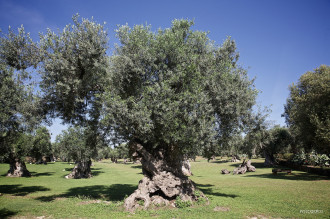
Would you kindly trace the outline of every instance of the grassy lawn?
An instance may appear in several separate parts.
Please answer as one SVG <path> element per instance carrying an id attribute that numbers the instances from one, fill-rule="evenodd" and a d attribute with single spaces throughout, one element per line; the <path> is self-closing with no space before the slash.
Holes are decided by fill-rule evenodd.
<path id="1" fill-rule="evenodd" d="M 27 164 L 27 167 L 32 174 L 31 178 L 11 178 L 5 177 L 9 164 L 0 164 L 0 218 L 35 218 L 44 216 L 44 218 L 142 218 L 150 217 L 159 218 L 240 218 L 256 217 L 261 218 L 330 218 L 330 183 L 329 178 L 296 171 L 291 176 L 284 173 L 272 175 L 271 168 L 263 168 L 262 164 L 263 160 L 253 160 L 251 164 L 257 166 L 257 172 L 243 175 L 221 175 L 220 170 L 226 168 L 232 171 L 238 164 L 218 160 L 209 163 L 201 158 L 196 161 L 191 163 L 194 174 L 191 178 L 206 195 L 210 201 L 209 205 L 198 206 L 182 209 L 173 208 L 169 209 L 162 208 L 144 211 L 138 211 L 133 214 L 124 211 L 123 204 L 123 199 L 137 188 L 138 182 L 142 177 L 140 165 L 126 164 L 113 164 L 109 161 L 95 162 L 92 169 L 94 177 L 90 179 L 70 180 L 64 178 L 74 166 L 67 163 L 51 163 L 47 165 L 33 165 Z M 308 210 L 320 210 L 317 212 Z"/>

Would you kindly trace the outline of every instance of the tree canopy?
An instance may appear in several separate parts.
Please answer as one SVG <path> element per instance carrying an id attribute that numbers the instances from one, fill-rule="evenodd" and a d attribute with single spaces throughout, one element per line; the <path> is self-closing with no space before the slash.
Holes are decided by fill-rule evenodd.
<path id="1" fill-rule="evenodd" d="M 330 67 L 323 65 L 313 71 L 309 71 L 301 76 L 297 84 L 294 84 L 289 87 L 290 93 L 286 103 L 284 115 L 286 122 L 290 127 L 295 135 L 297 143 L 301 144 L 305 149 L 309 151 L 313 149 L 320 153 L 330 153 L 330 108 Z"/>
<path id="2" fill-rule="evenodd" d="M 0 38 L 0 156 L 10 163 L 10 169 L 7 175 L 14 176 L 29 176 L 30 174 L 26 168 L 23 159 L 31 149 L 31 137 L 30 133 L 40 124 L 43 115 L 40 106 L 40 99 L 37 94 L 33 92 L 33 81 L 31 81 L 30 74 L 26 69 L 36 64 L 34 57 L 38 57 L 35 53 L 37 49 L 29 36 L 29 34 L 25 32 L 23 27 L 20 27 L 17 34 L 9 28 L 8 34 L 3 34 Z"/>
<path id="3" fill-rule="evenodd" d="M 86 138 L 84 134 L 84 129 L 76 126 L 77 127 L 71 127 L 67 129 L 69 130 L 63 130 L 61 134 L 56 137 L 56 149 L 60 152 L 59 155 L 60 155 L 68 161 L 74 161 L 78 162 L 80 161 L 84 161 L 90 157 L 91 157 L 91 153 L 90 152 L 86 146 Z"/>
<path id="4" fill-rule="evenodd" d="M 23 70 L 30 65 L 27 60 L 23 66 L 23 63 L 19 64 L 10 57 L 12 54 L 7 54 L 7 51 L 11 50 L 11 40 L 24 43 L 29 38 L 22 28 L 20 28 L 18 37 L 13 36 L 14 33 L 10 30 L 9 34 L 3 35 L 0 39 L 0 140 L 1 154 L 5 156 L 15 153 L 12 143 L 19 134 L 29 131 L 30 133 L 40 122 L 42 118 L 39 113 L 39 99 L 33 92 L 32 85 L 28 83 L 29 77 L 29 73 Z"/>
<path id="5" fill-rule="evenodd" d="M 116 134 L 126 140 L 139 142 L 150 151 L 174 152 L 179 154 L 198 153 L 205 147 L 210 147 L 234 133 L 243 126 L 251 112 L 252 107 L 255 103 L 257 91 L 253 88 L 253 80 L 249 80 L 246 71 L 236 64 L 239 56 L 236 50 L 235 42 L 229 38 L 225 41 L 221 47 L 215 46 L 206 33 L 192 30 L 193 22 L 186 20 L 173 20 L 171 28 L 152 32 L 150 26 L 137 25 L 132 28 L 126 25 L 119 27 L 117 34 L 121 44 L 111 58 L 111 83 L 107 90 L 105 97 L 106 123 L 111 126 Z"/>
<path id="6" fill-rule="evenodd" d="M 65 122 L 69 124 L 78 124 L 84 127 L 90 121 L 97 121 L 99 117 L 99 106 L 97 94 L 102 93 L 106 84 L 107 75 L 108 59 L 106 55 L 106 51 L 108 47 L 107 36 L 103 26 L 87 19 L 79 20 L 79 15 L 73 16 L 73 23 L 66 26 L 62 32 L 56 33 L 49 29 L 45 35 L 41 36 L 40 47 L 43 53 L 43 57 L 39 71 L 42 77 L 41 86 L 49 115 L 55 117 L 59 117 Z"/>
<path id="7" fill-rule="evenodd" d="M 153 32 L 150 26 L 137 25 L 132 28 L 126 25 L 119 27 L 117 33 L 120 43 L 110 61 L 110 83 L 103 96 L 105 116 L 103 120 L 103 125 L 108 128 L 110 136 L 117 140 L 128 141 L 133 158 L 140 156 L 144 177 L 140 182 L 139 189 L 125 200 L 125 209 L 132 210 L 138 206 L 137 200 L 144 200 L 146 208 L 154 198 L 152 194 L 159 193 L 158 202 L 166 204 L 168 199 L 179 197 L 187 201 L 196 200 L 194 184 L 183 174 L 184 159 L 188 156 L 193 156 L 204 151 L 212 150 L 228 140 L 231 136 L 243 129 L 250 117 L 257 93 L 253 85 L 253 81 L 247 77 L 247 72 L 237 64 L 239 55 L 236 51 L 235 42 L 229 38 L 225 40 L 222 46 L 216 46 L 208 37 L 207 33 L 192 30 L 193 22 L 186 20 L 174 20 L 170 28 Z"/>
<path id="8" fill-rule="evenodd" d="M 100 133 L 99 125 L 101 105 L 100 96 L 103 92 L 107 84 L 109 64 L 109 59 L 106 53 L 108 46 L 108 37 L 103 25 L 97 23 L 92 20 L 84 19 L 80 19 L 78 15 L 73 16 L 73 23 L 64 27 L 63 31 L 56 33 L 49 29 L 46 34 L 41 36 L 39 47 L 42 54 L 39 70 L 42 80 L 40 85 L 43 95 L 44 109 L 51 118 L 61 118 L 63 122 L 74 126 L 77 125 L 84 130 L 84 136 L 85 143 L 80 146 L 86 146 L 85 151 L 96 151 L 97 144 Z M 78 155 L 80 162 L 85 162 L 90 163 L 91 157 L 82 158 Z M 86 155 L 86 153 L 81 153 L 81 155 Z"/>
<path id="9" fill-rule="evenodd" d="M 32 144 L 33 144 L 31 151 L 29 154 L 29 155 L 34 157 L 38 163 L 42 161 L 42 156 L 50 156 L 52 151 L 51 138 L 50 134 L 47 128 L 45 127 L 38 127 L 40 128 L 36 129 Z"/>

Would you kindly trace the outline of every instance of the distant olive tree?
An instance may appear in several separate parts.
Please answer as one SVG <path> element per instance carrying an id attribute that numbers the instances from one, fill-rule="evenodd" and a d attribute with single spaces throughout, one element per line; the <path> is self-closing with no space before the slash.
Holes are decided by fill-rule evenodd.
<path id="1" fill-rule="evenodd" d="M 27 34 L 22 26 L 16 34 L 10 27 L 7 34 L 2 34 L 0 38 L 0 156 L 11 165 L 7 176 L 31 176 L 25 165 L 24 159 L 30 151 L 31 143 L 31 134 L 35 128 L 39 125 L 43 115 L 40 105 L 40 99 L 34 91 L 33 81 L 31 79 L 31 74 L 26 70 L 31 67 L 35 67 L 38 60 L 37 47 L 32 41 L 28 33 Z"/>
<path id="2" fill-rule="evenodd" d="M 65 178 L 73 178 L 78 179 L 83 178 L 87 178 L 91 177 L 91 166 L 92 158 L 97 158 L 97 151 L 98 147 L 97 146 L 100 141 L 95 142 L 96 145 L 95 148 L 88 147 L 87 144 L 89 136 L 88 130 L 81 127 L 76 126 L 72 127 L 69 127 L 68 130 L 63 130 L 61 134 L 56 137 L 55 147 L 58 152 L 59 156 L 63 159 L 67 161 L 74 161 L 77 165 L 73 169 L 73 171 Z M 80 166 L 84 164 L 86 166 Z"/>
<path id="3" fill-rule="evenodd" d="M 330 98 L 330 66 L 323 65 L 313 71 L 308 72 L 302 75 L 297 83 L 289 87 L 290 93 L 284 109 L 285 111 L 283 115 L 285 117 L 286 121 L 295 137 L 296 144 L 301 145 L 307 151 L 315 150 L 320 153 L 330 154 Z"/>
<path id="4" fill-rule="evenodd" d="M 33 137 L 32 143 L 32 147 L 30 152 L 29 155 L 36 159 L 37 163 L 43 162 L 42 157 L 45 156 L 50 156 L 52 152 L 51 136 L 47 128 L 45 127 L 40 127 L 35 131 L 35 135 Z"/>
<path id="5" fill-rule="evenodd" d="M 274 156 L 275 154 L 287 152 L 292 149 L 293 139 L 291 134 L 288 128 L 282 127 L 278 125 L 274 125 L 269 121 L 267 119 L 267 113 L 263 112 L 259 112 L 251 117 L 251 121 L 247 132 L 244 138 L 244 145 L 242 149 L 250 158 L 254 155 L 260 155 L 265 158 L 264 165 L 267 166 L 272 166 L 276 164 L 275 158 Z"/>

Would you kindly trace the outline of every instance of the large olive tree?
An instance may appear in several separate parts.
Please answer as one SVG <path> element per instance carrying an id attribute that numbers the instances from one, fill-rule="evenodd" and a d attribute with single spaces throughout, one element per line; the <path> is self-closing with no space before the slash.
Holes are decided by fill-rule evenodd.
<path id="1" fill-rule="evenodd" d="M 192 201 L 197 199 L 194 183 L 182 173 L 182 166 L 185 156 L 200 153 L 203 149 L 211 148 L 222 143 L 232 135 L 242 129 L 249 116 L 257 94 L 252 81 L 248 79 L 246 71 L 237 65 L 238 55 L 234 41 L 228 38 L 221 47 L 215 46 L 206 33 L 192 30 L 193 22 L 185 20 L 174 20 L 171 27 L 164 30 L 160 29 L 156 32 L 151 31 L 150 26 L 137 25 L 132 28 L 126 25 L 118 28 L 117 33 L 120 43 L 111 59 L 111 82 L 104 96 L 105 106 L 105 117 L 103 121 L 104 126 L 112 129 L 111 136 L 128 142 L 133 155 L 141 158 L 144 177 L 140 182 L 137 190 L 125 200 L 125 209 L 132 210 L 139 206 L 139 200 L 143 200 L 145 208 L 152 203 L 165 203 L 178 197 L 184 200 Z"/>

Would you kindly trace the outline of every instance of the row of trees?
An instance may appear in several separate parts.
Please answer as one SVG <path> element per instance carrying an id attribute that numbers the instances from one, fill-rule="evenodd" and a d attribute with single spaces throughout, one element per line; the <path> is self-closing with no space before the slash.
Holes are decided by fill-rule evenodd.
<path id="1" fill-rule="evenodd" d="M 330 66 L 323 65 L 313 71 L 310 71 L 302 75 L 297 83 L 289 86 L 290 93 L 282 115 L 285 119 L 287 127 L 272 126 L 266 119 L 265 113 L 257 116 L 255 122 L 251 123 L 253 131 L 244 136 L 238 135 L 231 139 L 222 151 L 228 154 L 240 154 L 244 153 L 251 157 L 253 155 L 264 155 L 266 165 L 275 165 L 274 155 L 281 153 L 290 153 L 294 154 L 293 161 L 298 160 L 298 163 L 305 163 L 301 161 L 315 160 L 314 157 L 318 157 L 322 160 L 327 161 L 330 153 L 330 86 Z M 314 159 L 306 159 L 311 156 Z M 310 162 L 313 163 L 323 163 L 321 162 Z"/>
<path id="2" fill-rule="evenodd" d="M 139 189 L 126 200 L 125 204 L 128 209 L 133 209 L 137 200 L 144 199 L 147 206 L 156 191 L 161 200 L 172 199 L 179 196 L 185 199 L 196 199 L 194 185 L 182 172 L 182 163 L 185 157 L 194 155 L 203 150 L 208 151 L 225 142 L 235 133 L 244 129 L 251 119 L 253 107 L 257 93 L 252 81 L 247 76 L 247 72 L 237 64 L 239 55 L 236 51 L 235 42 L 229 38 L 220 46 L 214 45 L 205 32 L 191 30 L 193 22 L 185 20 L 174 20 L 170 28 L 153 32 L 149 26 L 138 25 L 131 28 L 125 25 L 118 28 L 117 33 L 120 44 L 112 56 L 107 56 L 108 40 L 104 26 L 88 19 L 80 20 L 74 15 L 72 24 L 66 26 L 61 32 L 55 33 L 49 29 L 45 35 L 40 34 L 40 41 L 35 43 L 21 27 L 17 35 L 12 31 L 2 37 L 0 53 L 2 69 L 1 73 L 9 71 L 21 76 L 33 68 L 37 70 L 41 79 L 37 86 L 41 91 L 40 95 L 30 92 L 33 101 L 23 101 L 22 95 L 17 97 L 18 101 L 11 101 L 18 107 L 27 102 L 32 104 L 35 110 L 7 109 L 15 118 L 16 127 L 5 121 L 1 124 L 8 124 L 1 129 L 1 147 L 8 144 L 8 137 L 10 133 L 26 132 L 33 129 L 40 121 L 58 117 L 68 124 L 82 128 L 83 135 L 76 134 L 80 141 L 79 145 L 89 146 L 82 154 L 86 155 L 74 169 L 73 175 L 87 175 L 93 153 L 97 151 L 98 145 L 106 145 L 108 140 L 118 143 L 128 142 L 130 152 L 141 159 L 144 176 Z M 2 103 L 7 107 L 11 103 Z"/>
<path id="3" fill-rule="evenodd" d="M 253 109 L 258 91 L 254 88 L 254 81 L 248 78 L 247 71 L 237 64 L 239 56 L 235 43 L 231 38 L 227 38 L 221 46 L 216 46 L 208 37 L 207 33 L 192 30 L 193 22 L 186 20 L 174 20 L 170 28 L 152 31 L 150 26 L 137 25 L 132 28 L 126 25 L 119 27 L 116 31 L 120 44 L 111 56 L 107 55 L 108 45 L 108 37 L 103 25 L 87 19 L 79 20 L 78 15 L 73 17 L 73 24 L 68 25 L 61 31 L 56 33 L 50 30 L 45 34 L 40 34 L 39 42 L 34 42 L 21 26 L 17 34 L 10 29 L 1 39 L 0 50 L 1 80 L 1 150 L 2 154 L 11 154 L 13 160 L 20 161 L 11 145 L 20 133 L 31 133 L 44 121 L 48 122 L 53 118 L 59 118 L 72 127 L 59 136 L 56 147 L 61 148 L 60 153 L 71 151 L 72 144 L 77 150 L 68 156 L 78 162 L 70 176 L 76 178 L 90 176 L 91 159 L 111 142 L 118 145 L 126 143 L 131 155 L 141 159 L 144 177 L 135 193 L 125 200 L 126 209 L 135 209 L 138 200 L 143 200 L 146 207 L 154 200 L 157 193 L 158 202 L 180 197 L 184 200 L 196 200 L 195 186 L 183 173 L 181 168 L 185 159 L 201 154 L 211 156 L 221 149 L 235 144 L 243 135 L 247 139 L 246 148 L 256 150 L 256 145 L 268 155 L 268 148 L 277 147 L 277 136 L 285 136 L 284 131 L 279 127 L 270 132 L 265 129 L 265 115 L 261 113 L 254 113 Z M 40 80 L 36 83 L 28 77 L 38 73 Z M 265 148 L 266 139 L 270 147 Z"/>
<path id="4" fill-rule="evenodd" d="M 116 162 L 120 159 L 126 159 L 131 158 L 127 144 L 121 144 L 115 146 L 103 145 L 103 141 L 98 141 L 95 150 L 91 150 L 91 149 L 86 143 L 86 136 L 85 131 L 82 127 L 74 126 L 76 127 L 71 127 L 67 130 L 63 130 L 62 133 L 57 136 L 55 141 L 52 145 L 52 154 L 56 160 L 59 160 L 67 162 L 73 161 L 78 163 L 87 159 L 91 157 L 95 160 L 110 159 L 114 162 Z M 90 172 L 86 172 L 86 174 L 90 174 Z M 82 176 L 81 178 L 87 178 Z"/>

